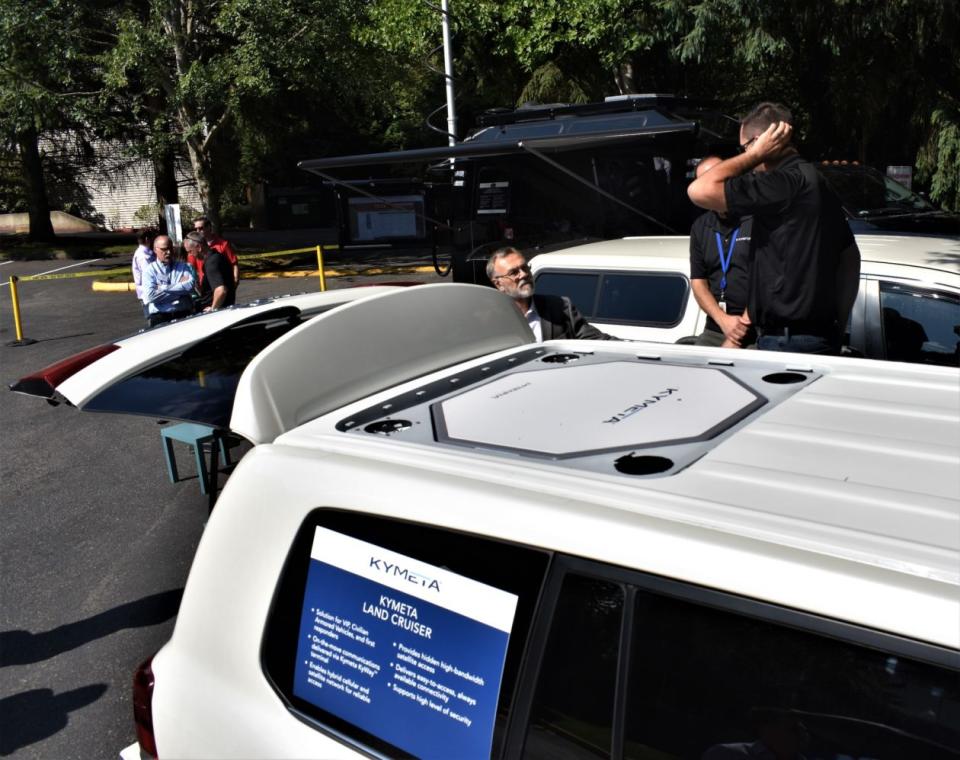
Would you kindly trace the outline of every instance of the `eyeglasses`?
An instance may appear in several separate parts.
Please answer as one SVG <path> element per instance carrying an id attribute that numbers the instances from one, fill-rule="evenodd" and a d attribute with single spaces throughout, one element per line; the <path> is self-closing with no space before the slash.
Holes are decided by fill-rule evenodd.
<path id="1" fill-rule="evenodd" d="M 759 134 L 751 139 L 744 143 L 739 146 L 740 153 L 745 153 L 749 148 L 759 137 Z"/>
<path id="2" fill-rule="evenodd" d="M 172 246 L 155 246 L 154 249 L 155 251 L 159 250 L 160 251 L 168 251 L 172 250 Z"/>
<path id="3" fill-rule="evenodd" d="M 494 280 L 503 278 L 516 279 L 522 274 L 529 274 L 531 270 L 529 264 L 525 264 L 512 269 L 503 274 L 494 276 Z"/>

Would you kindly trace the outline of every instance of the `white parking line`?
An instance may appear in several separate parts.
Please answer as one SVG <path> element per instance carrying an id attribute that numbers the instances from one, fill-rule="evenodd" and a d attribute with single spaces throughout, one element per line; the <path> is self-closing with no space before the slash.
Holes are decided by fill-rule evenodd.
<path id="1" fill-rule="evenodd" d="M 35 275 L 31 275 L 30 277 L 35 277 L 50 274 L 74 267 L 96 262 L 104 259 L 99 257 L 98 259 L 88 260 L 69 265 L 39 273 Z"/>
<path id="2" fill-rule="evenodd" d="M 9 260 L 1 262 L 0 261 L 0 266 L 1 266 L 13 263 L 13 260 Z"/>

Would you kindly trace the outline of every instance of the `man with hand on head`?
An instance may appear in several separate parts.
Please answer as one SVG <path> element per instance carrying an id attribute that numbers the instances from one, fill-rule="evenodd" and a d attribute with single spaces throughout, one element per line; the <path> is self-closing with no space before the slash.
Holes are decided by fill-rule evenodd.
<path id="1" fill-rule="evenodd" d="M 748 313 L 758 332 L 757 349 L 822 354 L 839 354 L 842 330 L 856 294 L 856 285 L 859 275 L 859 252 L 838 200 L 812 164 L 802 158 L 792 143 L 792 114 L 782 105 L 766 102 L 755 107 L 740 123 L 741 154 L 726 160 L 693 181 L 687 191 L 694 204 L 718 212 L 753 216 L 752 239 L 753 258 Z"/>
<path id="2" fill-rule="evenodd" d="M 692 291 L 696 301 L 707 316 L 705 330 L 697 339 L 695 344 L 705 346 L 744 347 L 755 343 L 756 338 L 748 317 L 744 314 L 749 293 L 751 222 L 749 217 L 742 219 L 724 212 L 707 211 L 695 220 L 690 232 L 690 274 Z M 696 168 L 696 177 L 700 177 L 722 162 L 718 156 L 708 156 L 700 161 Z"/>
<path id="3" fill-rule="evenodd" d="M 187 234 L 183 244 L 189 256 L 203 268 L 204 276 L 200 286 L 201 301 L 209 300 L 203 311 L 210 311 L 233 305 L 235 301 L 236 288 L 232 268 L 225 256 L 209 248 L 202 234 L 196 231 Z"/>
<path id="4" fill-rule="evenodd" d="M 155 258 L 142 273 L 142 300 L 147 308 L 147 322 L 149 327 L 193 314 L 192 294 L 194 287 L 194 276 L 191 268 L 174 254 L 172 241 L 167 235 L 160 235 L 154 240 L 153 247 Z"/>
<path id="5" fill-rule="evenodd" d="M 513 299 L 514 303 L 526 319 L 537 342 L 555 339 L 580 339 L 617 340 L 619 339 L 601 332 L 586 321 L 568 298 L 550 295 L 535 295 L 531 270 L 523 254 L 517 248 L 505 247 L 494 252 L 487 261 L 486 274 L 496 289 Z"/>

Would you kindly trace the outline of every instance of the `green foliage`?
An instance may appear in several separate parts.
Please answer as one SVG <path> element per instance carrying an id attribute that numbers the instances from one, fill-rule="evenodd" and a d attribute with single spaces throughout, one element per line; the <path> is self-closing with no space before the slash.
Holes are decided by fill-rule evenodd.
<path id="1" fill-rule="evenodd" d="M 960 213 L 960 113 L 955 103 L 951 109 L 946 107 L 935 110 L 930 120 L 930 135 L 917 157 L 918 180 L 930 182 L 930 198 L 944 208 Z"/>
<path id="2" fill-rule="evenodd" d="M 187 155 L 209 214 L 227 213 L 246 185 L 265 180 L 287 185 L 303 181 L 295 162 L 306 157 L 439 143 L 444 138 L 424 128 L 425 115 L 444 103 L 444 79 L 426 66 L 442 69 L 440 14 L 430 3 L 415 0 L 10 0 L 0 5 L 0 140 L 8 152 L 27 128 L 46 136 L 68 130 L 86 139 L 123 136 L 143 156 L 159 158 L 171 151 Z M 623 92 L 666 92 L 720 99 L 734 113 L 763 98 L 783 101 L 795 108 L 804 150 L 812 158 L 856 158 L 872 165 L 917 163 L 919 182 L 929 183 L 933 199 L 955 210 L 960 202 L 960 56 L 956 56 L 960 11 L 954 0 L 637 0 L 452 0 L 451 7 L 461 138 L 483 109 L 525 102 L 584 102 Z M 23 207 L 23 189 L 12 172 L 0 171 L 0 202 L 7 208 Z M 433 123 L 444 125 L 442 110 Z"/>

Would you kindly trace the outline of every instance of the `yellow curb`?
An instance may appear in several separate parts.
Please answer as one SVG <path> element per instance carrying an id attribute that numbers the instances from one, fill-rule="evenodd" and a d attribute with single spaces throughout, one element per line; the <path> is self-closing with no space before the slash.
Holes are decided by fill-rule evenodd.
<path id="1" fill-rule="evenodd" d="M 398 274 L 427 274 L 436 272 L 433 266 L 424 266 L 370 268 L 354 271 L 324 269 L 324 276 L 328 278 L 335 277 L 353 277 Z M 241 273 L 241 279 L 270 279 L 318 277 L 318 270 L 300 270 L 287 272 Z M 131 282 L 107 282 L 95 280 L 92 284 L 92 290 L 99 292 L 135 292 L 135 285 Z"/>
<path id="2" fill-rule="evenodd" d="M 135 292 L 135 285 L 131 282 L 112 282 L 94 281 L 92 284 L 92 290 L 100 292 Z"/>

